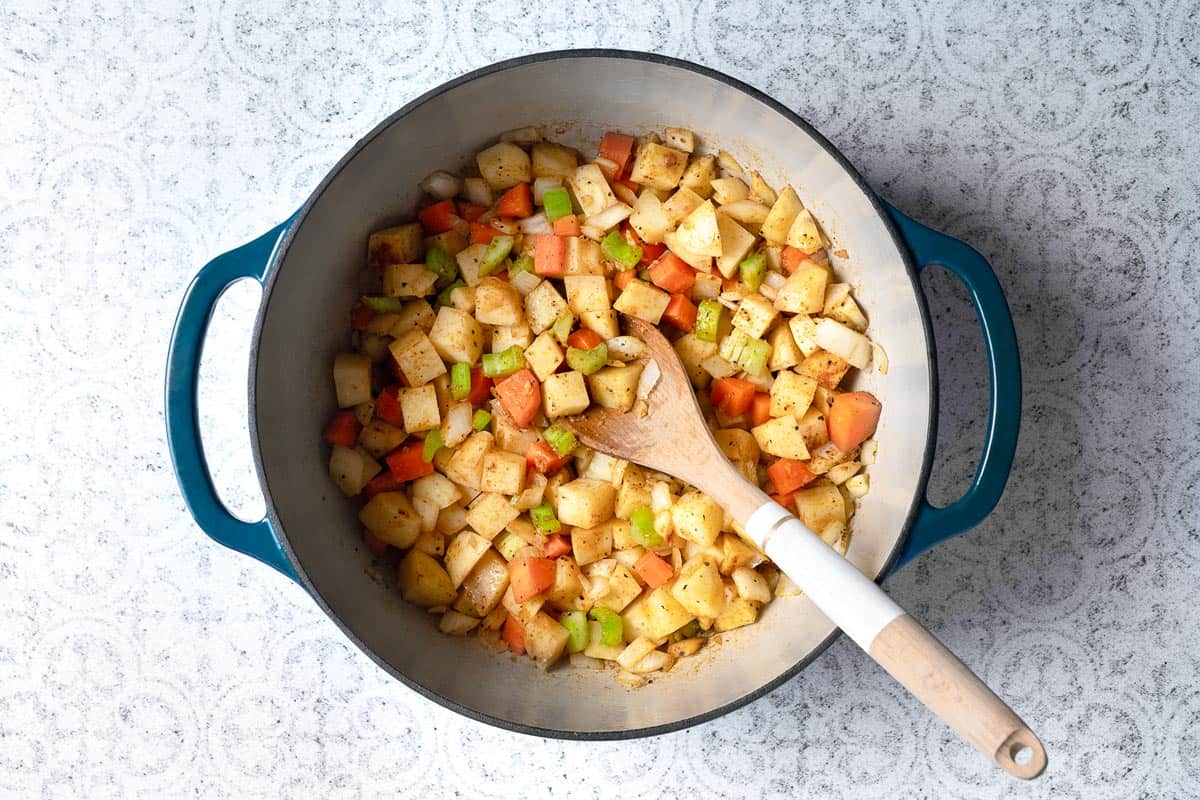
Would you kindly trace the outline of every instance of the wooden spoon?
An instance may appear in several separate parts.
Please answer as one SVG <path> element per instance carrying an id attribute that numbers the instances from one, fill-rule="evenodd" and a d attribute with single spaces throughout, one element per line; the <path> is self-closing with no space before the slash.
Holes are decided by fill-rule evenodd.
<path id="1" fill-rule="evenodd" d="M 1047 756 L 1041 741 L 1017 715 L 936 638 L 895 603 L 882 589 L 810 531 L 802 522 L 745 479 L 721 452 L 706 424 L 685 371 L 671 345 L 653 325 L 627 317 L 627 330 L 647 344 L 647 370 L 654 361 L 661 373 L 646 399 L 650 411 L 642 416 L 597 407 L 577 417 L 561 421 L 588 447 L 680 478 L 720 501 L 753 542 L 805 592 L 818 608 L 923 704 L 1007 773 L 1022 779 L 1037 778 L 1047 766 Z"/>

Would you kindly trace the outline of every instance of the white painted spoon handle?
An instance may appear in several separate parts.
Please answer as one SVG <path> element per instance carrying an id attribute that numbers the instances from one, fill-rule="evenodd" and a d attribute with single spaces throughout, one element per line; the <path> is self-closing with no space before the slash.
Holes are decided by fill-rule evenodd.
<path id="1" fill-rule="evenodd" d="M 873 582 L 776 502 L 768 502 L 752 514 L 745 522 L 746 533 L 806 594 L 821 611 L 932 712 L 1005 771 L 1019 778 L 1032 779 L 1041 774 L 1048 761 L 1042 742 L 1011 709 L 938 640 L 910 616 Z"/>

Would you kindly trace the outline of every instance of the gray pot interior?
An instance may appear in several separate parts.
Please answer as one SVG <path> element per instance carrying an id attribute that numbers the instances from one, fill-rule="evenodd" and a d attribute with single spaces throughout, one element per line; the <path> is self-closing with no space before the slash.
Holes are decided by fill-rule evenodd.
<path id="1" fill-rule="evenodd" d="M 269 505 L 299 569 L 336 622 L 382 665 L 442 702 L 495 723 L 556 735 L 613 736 L 676 725 L 713 714 L 769 686 L 817 653 L 835 629 L 805 598 L 780 599 L 767 607 L 760 623 L 724 636 L 724 644 L 682 661 L 668 676 L 636 691 L 625 690 L 608 673 L 561 668 L 544 674 L 525 659 L 490 653 L 478 641 L 441 636 L 432 617 L 404 603 L 392 588 L 368 576 L 371 558 L 361 545 L 354 504 L 342 498 L 329 479 L 320 430 L 335 408 L 330 367 L 334 354 L 348 345 L 348 310 L 360 289 L 367 235 L 376 228 L 411 217 L 417 198 L 416 183 L 433 168 L 459 168 L 503 130 L 533 124 L 590 155 L 604 130 L 639 133 L 675 124 L 695 129 L 706 150 L 728 149 L 774 184 L 791 183 L 832 237 L 838 270 L 851 281 L 891 362 L 889 375 L 861 375 L 858 382 L 884 401 L 878 464 L 870 468 L 871 490 L 855 520 L 850 558 L 865 572 L 876 577 L 899 546 L 924 474 L 931 415 L 929 344 L 912 274 L 871 196 L 835 157 L 788 115 L 721 79 L 675 64 L 603 54 L 513 62 L 431 95 L 373 132 L 317 190 L 278 256 L 263 304 L 252 384 L 255 445 Z"/>

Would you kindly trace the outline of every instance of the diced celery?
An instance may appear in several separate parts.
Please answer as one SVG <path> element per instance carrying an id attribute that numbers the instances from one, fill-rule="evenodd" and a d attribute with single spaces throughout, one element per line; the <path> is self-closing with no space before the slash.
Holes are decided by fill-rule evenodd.
<path id="1" fill-rule="evenodd" d="M 436 454 L 444 445 L 440 429 L 435 427 L 427 433 L 424 440 L 422 451 L 422 459 L 426 462 L 432 462 Z"/>
<path id="2" fill-rule="evenodd" d="M 761 375 L 765 371 L 771 351 L 771 346 L 769 342 L 759 339 L 752 339 L 747 341 L 736 361 L 746 372 L 752 375 Z"/>
<path id="3" fill-rule="evenodd" d="M 562 525 L 556 516 L 553 508 L 547 501 L 529 510 L 531 520 L 537 529 L 545 533 L 556 533 L 561 529 Z"/>
<path id="4" fill-rule="evenodd" d="M 486 354 L 482 355 L 482 370 L 485 377 L 496 378 L 506 377 L 522 369 L 526 364 L 523 349 L 518 345 L 513 345 L 498 353 Z"/>
<path id="5" fill-rule="evenodd" d="M 461 400 L 466 398 L 470 394 L 471 388 L 471 365 L 464 362 L 452 364 L 450 372 L 450 386 L 451 396 L 456 400 Z"/>
<path id="6" fill-rule="evenodd" d="M 440 282 L 449 282 L 454 280 L 458 274 L 457 262 L 443 247 L 434 245 L 426 252 L 426 267 L 437 275 Z"/>
<path id="7" fill-rule="evenodd" d="M 701 302 L 697 311 L 697 318 L 694 330 L 695 336 L 702 341 L 711 342 L 717 341 L 723 308 L 718 301 L 709 299 Z"/>
<path id="8" fill-rule="evenodd" d="M 569 653 L 575 653 L 583 651 L 589 643 L 590 632 L 586 616 L 583 611 L 566 611 L 560 619 L 560 623 L 568 632 L 568 638 L 566 648 Z"/>
<path id="9" fill-rule="evenodd" d="M 654 514 L 649 506 L 639 506 L 633 510 L 630 516 L 631 532 L 632 538 L 640 544 L 650 547 L 660 546 L 663 542 L 663 537 L 655 530 L 654 521 Z"/>
<path id="10" fill-rule="evenodd" d="M 508 256 L 512 249 L 515 237 L 504 235 L 493 237 L 487 246 L 479 266 L 479 275 L 484 276 L 491 274 L 499 267 Z"/>
<path id="11" fill-rule="evenodd" d="M 565 456 L 569 454 L 574 450 L 576 443 L 576 438 L 573 433 L 557 425 L 552 425 L 544 431 L 542 435 L 547 444 L 560 456 Z"/>
<path id="12" fill-rule="evenodd" d="M 757 291 L 762 284 L 767 270 L 767 260 L 765 252 L 759 251 L 747 257 L 741 261 L 739 266 L 741 279 L 751 290 Z"/>
<path id="13" fill-rule="evenodd" d="M 608 646 L 617 646 L 622 643 L 623 631 L 623 623 L 620 615 L 608 608 L 598 606 L 592 608 L 589 612 L 589 616 L 600 624 L 601 630 L 601 644 Z"/>
<path id="14" fill-rule="evenodd" d="M 401 298 L 388 296 L 362 296 L 362 304 L 375 313 L 390 314 L 400 313 L 403 308 L 404 302 Z"/>
<path id="15" fill-rule="evenodd" d="M 472 420 L 472 426 L 475 431 L 483 431 L 490 423 L 492 416 L 489 412 L 480 409 L 475 411 Z"/>
<path id="16" fill-rule="evenodd" d="M 569 367 L 586 375 L 590 375 L 600 370 L 606 365 L 608 358 L 608 353 L 606 344 L 602 342 L 589 350 L 571 347 L 567 348 L 566 360 Z"/>
<path id="17" fill-rule="evenodd" d="M 560 187 L 545 192 L 543 196 L 543 206 L 547 219 L 552 222 L 560 218 L 570 215 L 572 211 L 572 206 L 568 190 Z"/>
<path id="18" fill-rule="evenodd" d="M 603 255 L 610 260 L 615 262 L 622 270 L 634 269 L 642 257 L 642 247 L 629 243 L 619 231 L 613 230 L 601 241 L 601 250 Z"/>
<path id="19" fill-rule="evenodd" d="M 528 255 L 521 255 L 512 265 L 509 271 L 510 275 L 519 272 L 534 272 L 534 259 Z"/>
<path id="20" fill-rule="evenodd" d="M 558 318 L 553 324 L 551 330 L 553 336 L 557 339 L 560 344 L 565 344 L 571 333 L 574 322 L 574 317 L 568 313 Z"/>

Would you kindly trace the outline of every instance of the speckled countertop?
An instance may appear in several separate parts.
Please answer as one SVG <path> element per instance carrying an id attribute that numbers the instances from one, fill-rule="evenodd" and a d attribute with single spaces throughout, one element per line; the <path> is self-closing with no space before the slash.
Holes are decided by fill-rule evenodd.
<path id="1" fill-rule="evenodd" d="M 1199 341 L 1200 161 L 1200 4 L 1193 0 L 1158 3 L 784 2 L 515 3 L 510 0 L 433 0 L 399 6 L 365 2 L 210 2 L 7 4 L 0 11 L 0 416 L 0 792 L 5 797 L 538 797 L 553 776 L 572 775 L 580 797 L 1200 798 L 1200 570 Z M 183 287 L 203 262 L 284 218 L 351 143 L 394 108 L 445 79 L 503 57 L 552 48 L 617 44 L 690 58 L 748 81 L 798 110 L 842 148 L 880 192 L 913 216 L 972 242 L 992 260 L 1015 313 L 1027 385 L 1021 446 L 1006 497 L 985 525 L 923 557 L 888 581 L 889 589 L 1035 724 L 1053 755 L 1043 780 L 1022 786 L 993 771 L 909 700 L 844 639 L 770 697 L 695 730 L 629 743 L 549 743 L 485 728 L 433 705 L 394 682 L 346 642 L 297 585 L 205 539 L 184 511 L 164 449 L 161 401 L 165 347 Z M 979 335 L 963 291 L 942 273 L 926 276 L 945 385 L 933 498 L 953 498 L 974 467 L 986 394 Z M 244 374 L 257 290 L 239 285 L 224 300 L 207 350 L 202 402 L 210 455 L 229 505 L 249 517 L 262 512 L 245 436 Z"/>

